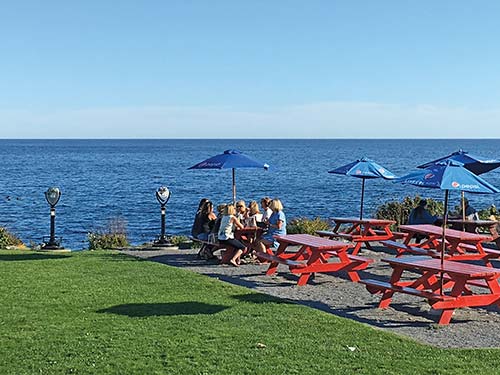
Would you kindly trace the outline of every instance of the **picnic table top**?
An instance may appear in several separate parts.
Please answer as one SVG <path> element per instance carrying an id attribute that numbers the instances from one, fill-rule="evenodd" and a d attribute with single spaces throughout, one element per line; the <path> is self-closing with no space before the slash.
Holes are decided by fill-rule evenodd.
<path id="1" fill-rule="evenodd" d="M 367 218 L 359 219 L 361 218 L 351 217 L 332 217 L 331 220 L 332 220 L 336 223 L 345 223 L 360 224 L 381 225 L 389 225 L 397 223 L 393 220 L 383 219 Z"/>
<path id="2" fill-rule="evenodd" d="M 451 229 L 445 228 L 445 237 L 451 239 L 456 239 L 462 241 L 473 241 L 482 242 L 491 241 L 493 237 L 486 235 L 467 232 Z M 422 234 L 431 235 L 442 235 L 443 231 L 442 227 L 437 226 L 429 224 L 420 224 L 416 225 L 400 225 L 399 229 L 406 232 L 418 233 Z"/>
<path id="3" fill-rule="evenodd" d="M 487 227 L 498 224 L 500 222 L 493 220 L 473 220 L 453 219 L 448 219 L 447 222 L 453 224 L 460 224 L 473 225 L 477 227 Z"/>
<path id="4" fill-rule="evenodd" d="M 495 277 L 496 278 L 500 276 L 500 269 L 467 263 L 448 260 L 444 260 L 442 266 L 440 259 L 431 258 L 426 256 L 408 256 L 410 257 L 390 258 L 381 259 L 383 261 L 393 265 L 414 268 L 425 270 L 443 272 L 450 274 L 457 274 L 473 278 Z"/>
<path id="5" fill-rule="evenodd" d="M 299 245 L 304 245 L 321 250 L 335 250 L 351 246 L 350 243 L 348 243 L 341 241 L 332 240 L 327 238 L 315 236 L 307 234 L 293 234 L 289 235 L 276 236 L 274 237 L 278 242 Z"/>

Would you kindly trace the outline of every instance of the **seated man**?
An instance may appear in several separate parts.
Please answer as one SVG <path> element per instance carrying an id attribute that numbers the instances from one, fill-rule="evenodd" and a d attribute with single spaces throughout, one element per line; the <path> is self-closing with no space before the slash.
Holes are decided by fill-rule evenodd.
<path id="1" fill-rule="evenodd" d="M 408 225 L 425 224 L 431 224 L 433 225 L 440 221 L 439 220 L 438 217 L 433 215 L 426 209 L 427 201 L 424 199 L 422 199 L 415 208 L 411 210 L 408 219 Z M 415 237 L 416 243 L 420 243 L 420 241 L 425 237 L 417 234 Z"/>

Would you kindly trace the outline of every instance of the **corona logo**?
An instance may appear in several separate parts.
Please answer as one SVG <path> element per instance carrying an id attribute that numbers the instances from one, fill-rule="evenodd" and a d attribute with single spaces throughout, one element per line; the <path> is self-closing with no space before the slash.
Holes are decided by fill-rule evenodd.
<path id="1" fill-rule="evenodd" d="M 461 185 L 457 182 L 455 181 L 453 181 L 451 185 L 452 185 L 453 188 L 457 188 Z"/>
<path id="2" fill-rule="evenodd" d="M 433 175 L 435 174 L 429 173 L 425 175 L 424 178 L 425 179 L 427 180 L 432 178 L 435 176 Z"/>
<path id="3" fill-rule="evenodd" d="M 361 170 L 358 169 L 358 171 L 357 169 L 355 173 L 358 175 L 360 175 L 362 173 Z"/>

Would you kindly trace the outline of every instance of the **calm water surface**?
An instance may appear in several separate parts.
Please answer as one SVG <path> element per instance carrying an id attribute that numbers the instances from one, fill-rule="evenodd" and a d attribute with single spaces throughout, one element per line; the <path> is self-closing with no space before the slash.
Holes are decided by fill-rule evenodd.
<path id="1" fill-rule="evenodd" d="M 0 140 L 0 156 L 2 161 L 0 187 L 0 226 L 4 226 L 16 233 L 26 242 L 34 241 L 38 243 L 49 231 L 49 209 L 43 193 L 50 186 L 59 186 L 63 194 L 57 208 L 57 235 L 64 238 L 64 246 L 75 249 L 87 248 L 86 237 L 88 232 L 104 228 L 110 219 L 121 218 L 126 221 L 130 240 L 136 245 L 152 240 L 160 232 L 160 214 L 154 191 L 160 186 L 167 185 L 173 193 L 167 208 L 167 233 L 172 234 L 185 234 L 189 232 L 195 210 L 201 197 L 209 197 L 217 204 L 231 200 L 231 170 L 187 170 L 191 165 L 230 148 L 235 148 L 271 165 L 270 171 L 247 169 L 237 170 L 237 197 L 247 201 L 258 200 L 264 196 L 278 197 L 282 199 L 288 219 L 300 216 L 328 218 L 332 216 L 355 215 L 359 212 L 361 180 L 353 178 L 328 174 L 327 171 L 363 156 L 370 157 L 398 175 L 404 174 L 420 164 L 448 154 L 461 148 L 484 157 L 500 158 L 500 140 Z M 443 192 L 409 186 L 404 186 L 381 180 L 371 180 L 366 182 L 365 215 L 372 215 L 377 206 L 387 201 L 418 194 L 438 199 L 442 198 Z M 499 201 L 499 195 L 469 195 L 470 202 L 479 210 Z M 500 188 L 500 171 L 496 170 L 482 176 L 496 186 Z M 458 204 L 459 195 L 452 196 L 452 204 Z"/>

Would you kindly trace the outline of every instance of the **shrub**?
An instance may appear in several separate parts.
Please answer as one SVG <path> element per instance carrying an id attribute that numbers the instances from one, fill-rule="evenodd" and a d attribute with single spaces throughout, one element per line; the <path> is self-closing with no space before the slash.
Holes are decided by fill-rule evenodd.
<path id="1" fill-rule="evenodd" d="M 173 245 L 177 246 L 181 243 L 184 242 L 188 242 L 191 240 L 186 236 L 180 235 L 176 235 L 171 237 L 170 236 L 170 241 Z"/>
<path id="2" fill-rule="evenodd" d="M 331 227 L 328 221 L 327 221 L 318 217 L 313 219 L 303 218 L 295 218 L 290 221 L 287 226 L 287 234 L 297 234 L 301 233 L 306 234 L 314 234 L 318 230 L 327 230 Z"/>
<path id="3" fill-rule="evenodd" d="M 89 243 L 89 250 L 104 249 L 116 249 L 125 247 L 129 245 L 126 232 L 126 221 L 120 218 L 116 218 L 109 221 L 106 228 L 103 230 L 99 230 L 88 234 L 87 239 Z"/>
<path id="4" fill-rule="evenodd" d="M 383 205 L 378 207 L 376 213 L 376 218 L 392 220 L 396 221 L 396 226 L 407 223 L 410 211 L 415 207 L 416 207 L 422 198 L 420 196 L 412 197 L 406 196 L 401 202 L 393 201 L 388 202 Z M 444 207 L 442 202 L 439 202 L 432 199 L 427 199 L 427 208 L 432 215 L 442 216 Z"/>
<path id="5" fill-rule="evenodd" d="M 8 247 L 9 246 L 22 246 L 23 244 L 21 240 L 15 235 L 7 230 L 6 228 L 0 227 L 0 249 L 4 249 Z"/>

